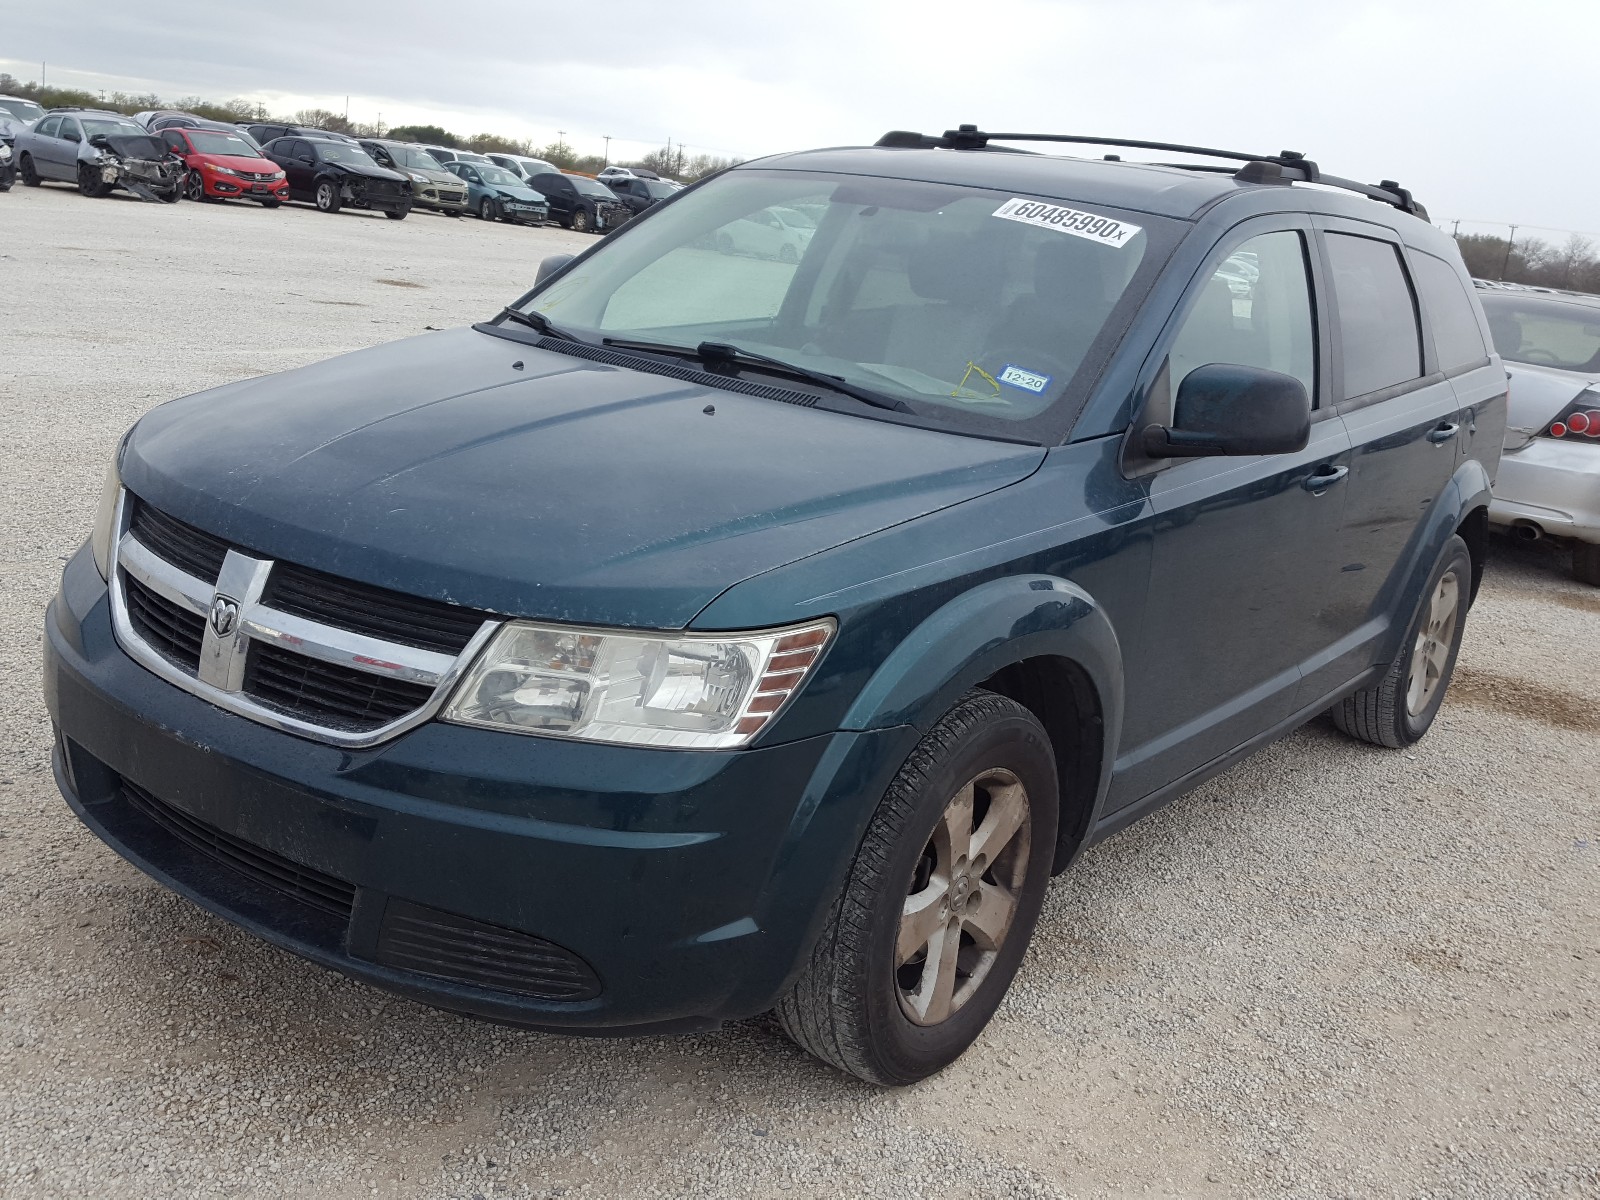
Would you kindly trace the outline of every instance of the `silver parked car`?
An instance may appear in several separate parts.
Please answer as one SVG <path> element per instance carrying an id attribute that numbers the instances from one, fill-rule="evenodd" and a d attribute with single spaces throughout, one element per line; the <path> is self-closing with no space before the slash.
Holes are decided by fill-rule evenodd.
<path id="1" fill-rule="evenodd" d="M 1493 290 L 1479 293 L 1496 348 L 1511 375 L 1507 439 L 1494 490 L 1489 520 L 1525 538 L 1554 537 L 1571 542 L 1576 578 L 1600 587 L 1600 297 L 1550 292 Z"/>
<path id="2" fill-rule="evenodd" d="M 184 165 L 161 140 L 127 117 L 108 111 L 81 109 L 54 109 L 16 136 L 14 150 L 22 183 L 35 187 L 44 181 L 73 182 L 85 196 L 100 197 L 119 187 L 144 199 L 174 202 L 181 198 L 186 171 Z"/>

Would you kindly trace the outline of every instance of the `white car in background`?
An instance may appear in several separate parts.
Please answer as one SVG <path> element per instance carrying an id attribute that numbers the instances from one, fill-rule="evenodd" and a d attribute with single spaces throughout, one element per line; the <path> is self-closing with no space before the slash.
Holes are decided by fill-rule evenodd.
<path id="1" fill-rule="evenodd" d="M 1490 510 L 1490 521 L 1528 540 L 1551 536 L 1571 543 L 1576 579 L 1600 587 L 1600 296 L 1542 291 L 1484 290 L 1479 295 L 1495 345 L 1510 374 L 1507 435 Z"/>
<path id="2" fill-rule="evenodd" d="M 815 226 L 809 217 L 791 208 L 778 207 L 760 210 L 722 226 L 714 236 L 715 248 L 723 253 L 741 254 L 793 263 L 798 262 L 815 232 Z"/>

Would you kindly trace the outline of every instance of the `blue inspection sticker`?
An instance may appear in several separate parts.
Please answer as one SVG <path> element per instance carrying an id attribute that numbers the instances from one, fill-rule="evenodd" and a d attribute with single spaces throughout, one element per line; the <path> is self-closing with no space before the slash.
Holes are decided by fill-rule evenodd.
<path id="1" fill-rule="evenodd" d="M 1014 364 L 1007 364 L 997 377 L 999 383 L 1038 395 L 1043 394 L 1052 382 L 1051 376 L 1028 370 Z"/>

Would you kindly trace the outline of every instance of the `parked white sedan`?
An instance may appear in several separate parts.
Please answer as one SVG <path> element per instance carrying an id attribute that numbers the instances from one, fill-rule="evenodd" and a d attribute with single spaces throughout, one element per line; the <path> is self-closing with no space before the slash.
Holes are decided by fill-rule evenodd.
<path id="1" fill-rule="evenodd" d="M 1547 536 L 1571 541 L 1576 578 L 1600 587 L 1600 298 L 1560 293 L 1495 291 L 1479 293 L 1495 345 L 1511 376 L 1507 437 L 1490 511 L 1490 520 L 1529 540 Z"/>
<path id="2" fill-rule="evenodd" d="M 723 253 L 736 253 L 793 263 L 800 259 L 815 232 L 815 226 L 805 215 L 792 209 L 778 207 L 759 210 L 724 226 L 716 232 L 715 247 Z"/>

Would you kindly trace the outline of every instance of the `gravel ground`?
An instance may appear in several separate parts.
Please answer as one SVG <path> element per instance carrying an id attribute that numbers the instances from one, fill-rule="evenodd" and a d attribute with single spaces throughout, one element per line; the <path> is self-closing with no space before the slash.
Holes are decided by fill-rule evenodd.
<path id="1" fill-rule="evenodd" d="M 154 403 L 213 384 L 488 315 L 531 282 L 538 259 L 589 238 L 417 214 L 406 220 L 185 203 L 170 207 L 15 188 L 0 205 L 0 995 L 0 1193 L 10 1196 L 1104 1196 L 1600 1196 L 1600 885 L 1599 592 L 1571 583 L 1555 550 L 1497 545 L 1450 698 L 1432 735 L 1410 753 L 1354 745 L 1320 720 L 1092 852 L 1052 889 L 1034 949 L 993 1026 L 965 1058 L 933 1081 L 894 1094 L 870 1090 L 808 1059 L 760 1021 L 707 1036 L 625 1042 L 565 1039 L 480 1024 L 387 997 L 257 942 L 148 881 L 80 827 L 54 791 L 39 674 L 40 621 L 62 561 L 86 536 L 107 457 L 124 427 Z"/>

